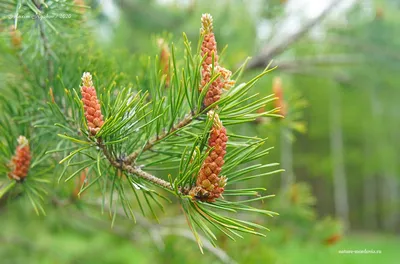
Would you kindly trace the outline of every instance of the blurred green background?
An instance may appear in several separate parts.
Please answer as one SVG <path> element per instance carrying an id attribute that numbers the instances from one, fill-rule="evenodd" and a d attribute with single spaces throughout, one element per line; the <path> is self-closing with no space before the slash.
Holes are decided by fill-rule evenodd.
<path id="1" fill-rule="evenodd" d="M 78 2 L 91 6 L 91 10 L 84 9 L 86 21 L 92 31 L 92 40 L 104 56 L 112 53 L 110 60 L 134 80 L 136 75 L 142 76 L 145 72 L 135 72 L 133 65 L 140 64 L 149 56 L 153 57 L 161 52 L 157 39 L 164 38 L 171 48 L 171 42 L 178 43 L 178 54 L 184 31 L 193 44 L 198 42 L 201 13 L 211 13 L 214 19 L 214 29 L 224 67 L 234 71 L 251 55 L 243 79 L 248 80 L 262 70 L 273 59 L 272 66 L 279 66 L 257 84 L 256 91 L 262 95 L 273 94 L 273 79 L 281 78 L 283 95 L 287 110 L 283 119 L 262 118 L 249 125 L 234 127 L 239 133 L 268 138 L 267 147 L 275 146 L 264 163 L 280 162 L 286 172 L 253 181 L 252 185 L 265 188 L 276 197 L 258 205 L 277 212 L 281 215 L 270 220 L 260 216 L 254 220 L 267 226 L 271 231 L 263 238 L 245 235 L 243 240 L 232 241 L 222 235 L 217 239 L 218 248 L 206 246 L 204 256 L 199 250 L 176 204 L 168 205 L 158 224 L 151 218 L 138 218 L 137 224 L 119 217 L 111 229 L 109 214 L 99 214 L 99 207 L 85 205 L 86 194 L 77 203 L 60 208 L 51 203 L 46 206 L 47 216 L 37 216 L 21 201 L 14 201 L 12 206 L 2 206 L 0 214 L 0 263 L 283 263 L 386 263 L 398 263 L 400 239 L 400 145 L 397 137 L 399 129 L 400 67 L 400 2 L 393 0 L 286 0 L 222 0 L 218 1 L 204 0 L 110 0 Z M 376 253 L 340 254 L 340 250 L 372 250 Z"/>

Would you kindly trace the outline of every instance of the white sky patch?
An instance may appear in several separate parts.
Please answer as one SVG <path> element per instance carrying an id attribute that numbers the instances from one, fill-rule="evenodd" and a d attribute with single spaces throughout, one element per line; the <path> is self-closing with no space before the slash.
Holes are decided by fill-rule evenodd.
<path id="1" fill-rule="evenodd" d="M 272 29 L 270 21 L 266 19 L 262 19 L 258 24 L 256 29 L 257 33 L 256 32 L 258 39 L 263 40 L 267 40 L 271 33 L 271 29 Z"/>
<path id="2" fill-rule="evenodd" d="M 103 14 L 107 17 L 109 21 L 105 23 L 97 23 L 96 25 L 99 39 L 103 42 L 109 42 L 112 40 L 113 30 L 114 32 L 113 27 L 119 23 L 120 17 L 120 11 L 118 7 L 116 5 L 113 0 L 98 0 L 98 2 L 101 7 Z"/>
<path id="3" fill-rule="evenodd" d="M 102 7 L 103 13 L 114 23 L 118 23 L 119 21 L 120 16 L 120 12 L 119 10 L 113 1 L 114 0 L 101 0 L 100 2 Z"/>

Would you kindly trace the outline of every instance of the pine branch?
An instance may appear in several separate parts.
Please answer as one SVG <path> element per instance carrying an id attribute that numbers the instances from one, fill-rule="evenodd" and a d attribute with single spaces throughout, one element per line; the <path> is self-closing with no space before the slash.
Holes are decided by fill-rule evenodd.
<path id="1" fill-rule="evenodd" d="M 189 41 L 184 34 L 185 55 L 183 62 L 176 62 L 174 45 L 171 50 L 170 85 L 165 89 L 165 75 L 160 75 L 159 63 L 150 62 L 143 68 L 145 77 L 138 80 L 137 88 L 105 85 L 104 81 L 107 77 L 97 77 L 94 82 L 90 73 L 83 73 L 81 91 L 65 89 L 66 107 L 61 108 L 61 104 L 51 103 L 49 116 L 55 116 L 57 127 L 66 131 L 57 135 L 65 140 L 50 153 L 61 152 L 64 156 L 59 163 L 65 163 L 59 179 L 68 173 L 67 182 L 84 170 L 91 172 L 96 177 L 89 177 L 90 183 L 79 191 L 78 195 L 91 186 L 99 185 L 102 195 L 102 210 L 105 204 L 105 197 L 109 197 L 109 210 L 114 224 L 117 209 L 120 205 L 128 217 L 135 219 L 131 198 L 135 197 L 141 211 L 145 214 L 144 206 L 148 206 L 153 216 L 157 218 L 152 202 L 163 211 L 163 205 L 157 198 L 169 199 L 145 185 L 151 184 L 169 191 L 178 199 L 197 243 L 202 248 L 200 232 L 215 246 L 216 236 L 209 227 L 214 227 L 231 238 L 241 237 L 240 232 L 263 236 L 262 232 L 268 230 L 265 226 L 223 215 L 218 212 L 250 212 L 273 216 L 277 213 L 250 206 L 272 196 L 259 194 L 265 189 L 255 188 L 237 190 L 230 187 L 237 183 L 282 172 L 278 169 L 267 172 L 263 169 L 280 164 L 248 164 L 268 154 L 270 149 L 261 150 L 266 139 L 230 134 L 226 127 L 231 125 L 252 122 L 258 117 L 274 115 L 271 111 L 256 112 L 274 99 L 273 96 L 250 95 L 249 91 L 261 78 L 273 69 L 267 68 L 248 82 L 236 85 L 231 72 L 219 65 L 215 37 L 211 30 L 212 17 L 206 13 L 202 18 L 202 30 L 204 39 L 194 55 L 191 50 Z M 168 173 L 172 170 L 175 176 L 166 181 L 146 171 L 164 171 Z M 80 134 L 71 129 L 71 123 L 78 124 Z M 98 98 L 99 80 L 105 87 Z M 240 76 L 243 68 L 233 75 Z M 141 190 L 143 201 L 136 191 Z M 154 64 L 155 70 L 149 69 Z"/>
<path id="2" fill-rule="evenodd" d="M 129 173 L 134 174 L 146 180 L 164 188 L 167 189 L 173 190 L 171 184 L 168 182 L 157 177 L 146 172 L 135 166 L 134 166 L 123 164 L 122 167 L 122 169 Z"/>

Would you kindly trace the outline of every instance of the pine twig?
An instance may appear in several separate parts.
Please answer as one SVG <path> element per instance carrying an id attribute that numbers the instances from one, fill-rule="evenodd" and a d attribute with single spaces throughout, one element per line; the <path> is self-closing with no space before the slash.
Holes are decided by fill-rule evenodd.
<path id="1" fill-rule="evenodd" d="M 135 166 L 128 165 L 123 163 L 121 169 L 129 173 L 134 174 L 144 179 L 162 187 L 166 189 L 172 190 L 172 187 L 170 183 L 166 181 L 148 173 Z"/>
<path id="2" fill-rule="evenodd" d="M 104 154 L 111 165 L 115 167 L 131 174 L 137 175 L 137 176 L 155 184 L 166 189 L 173 190 L 173 189 L 170 183 L 166 181 L 148 173 L 140 169 L 139 167 L 133 166 L 131 164 L 128 160 L 124 160 L 120 162 L 117 161 L 109 152 L 105 146 L 100 138 L 99 137 L 97 144 Z"/>

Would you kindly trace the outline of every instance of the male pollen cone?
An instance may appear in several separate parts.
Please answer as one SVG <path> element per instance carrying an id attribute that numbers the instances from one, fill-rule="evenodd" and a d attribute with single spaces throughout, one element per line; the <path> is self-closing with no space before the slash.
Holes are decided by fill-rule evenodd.
<path id="1" fill-rule="evenodd" d="M 223 67 L 220 67 L 218 62 L 217 45 L 214 33 L 213 32 L 213 20 L 211 14 L 203 14 L 201 18 L 202 25 L 201 29 L 201 33 L 204 38 L 201 47 L 201 55 L 202 57 L 206 56 L 202 63 L 201 76 L 200 91 L 209 83 L 212 78 L 212 73 L 221 75 L 211 83 L 208 90 L 203 102 L 205 107 L 207 107 L 220 99 L 222 93 L 222 89 L 227 90 L 234 85 L 234 81 L 230 80 L 231 72 Z M 214 66 L 213 63 L 213 56 L 214 58 Z"/>
<path id="2" fill-rule="evenodd" d="M 275 101 L 275 108 L 279 108 L 278 113 L 279 114 L 283 116 L 286 116 L 287 112 L 287 107 L 285 102 L 284 101 L 283 90 L 282 85 L 282 81 L 280 77 L 275 77 L 273 80 L 273 92 L 276 98 L 277 98 Z"/>
<path id="3" fill-rule="evenodd" d="M 200 90 L 202 90 L 205 85 L 209 82 L 210 78 L 210 67 L 212 67 L 213 59 L 214 55 L 214 67 L 219 65 L 218 64 L 217 43 L 213 31 L 213 20 L 211 14 L 203 14 L 201 18 L 202 27 L 201 28 L 201 33 L 204 38 L 201 47 L 201 55 L 203 58 L 206 54 L 206 57 L 202 63 L 202 68 L 201 72 L 203 81 L 201 85 Z M 207 73 L 208 75 L 208 81 L 207 78 Z"/>
<path id="4" fill-rule="evenodd" d="M 218 66 L 218 63 L 217 44 L 213 30 L 213 19 L 211 15 L 209 14 L 203 14 L 201 18 L 202 27 L 201 29 L 201 33 L 204 37 L 201 47 L 201 53 L 202 57 L 206 55 L 207 53 L 207 55 L 202 65 L 203 70 L 207 70 L 209 65 L 212 65 L 212 58 L 214 53 L 214 66 Z"/>
<path id="5" fill-rule="evenodd" d="M 101 112 L 101 107 L 98 99 L 97 98 L 96 90 L 93 86 L 92 78 L 91 73 L 85 72 L 82 77 L 83 84 L 81 88 L 82 100 L 84 107 L 85 116 L 89 127 L 90 134 L 94 136 L 99 131 L 102 126 L 104 122 L 103 120 L 103 116 Z"/>
<path id="6" fill-rule="evenodd" d="M 214 122 L 208 142 L 209 148 L 212 148 L 204 162 L 199 172 L 195 187 L 190 190 L 189 194 L 195 199 L 206 202 L 213 202 L 223 194 L 227 179 L 223 176 L 219 177 L 221 171 L 224 164 L 224 157 L 226 153 L 227 135 L 226 128 L 222 124 L 217 114 L 214 115 L 214 111 L 209 111 L 208 114 L 210 118 L 214 117 Z"/>
<path id="7" fill-rule="evenodd" d="M 231 73 L 232 75 L 231 71 L 219 66 L 215 66 L 215 74 L 220 74 L 220 76 L 211 83 L 206 94 L 204 98 L 204 106 L 207 107 L 212 104 L 216 102 L 220 99 L 223 89 L 227 90 L 234 85 L 235 81 L 231 80 L 230 79 Z M 204 87 L 211 78 L 210 79 L 211 70 L 211 66 L 209 66 L 209 71 L 205 74 L 206 78 L 202 78 L 202 86 Z"/>
<path id="8" fill-rule="evenodd" d="M 24 136 L 20 136 L 18 139 L 18 145 L 16 149 L 15 155 L 13 157 L 10 162 L 10 167 L 12 171 L 8 173 L 8 177 L 17 181 L 23 181 L 26 177 L 28 173 L 30 165 L 31 160 L 31 156 L 29 144 L 28 140 Z"/>

